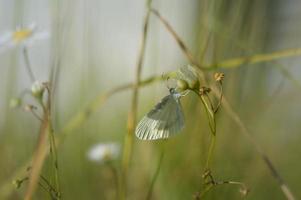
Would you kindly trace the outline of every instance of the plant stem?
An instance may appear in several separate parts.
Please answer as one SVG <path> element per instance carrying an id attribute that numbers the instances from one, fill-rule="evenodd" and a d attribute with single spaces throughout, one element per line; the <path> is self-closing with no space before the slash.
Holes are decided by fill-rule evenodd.
<path id="1" fill-rule="evenodd" d="M 138 103 L 138 98 L 139 84 L 141 79 L 141 75 L 144 58 L 146 46 L 146 42 L 148 31 L 149 20 L 150 16 L 150 12 L 151 0 L 147 0 L 147 9 L 143 27 L 142 38 L 136 69 L 136 77 L 133 90 L 133 94 L 132 98 L 131 109 L 128 116 L 128 127 L 127 133 L 125 137 L 123 153 L 122 162 L 122 167 L 121 194 L 121 199 L 125 199 L 126 195 L 126 190 L 127 180 L 128 170 L 132 152 L 133 144 L 133 138 L 136 122 Z"/>
<path id="2" fill-rule="evenodd" d="M 31 67 L 30 61 L 27 48 L 25 47 L 23 48 L 23 52 L 25 63 L 26 69 L 30 78 L 33 83 L 36 79 L 34 75 L 33 71 Z"/>
<path id="3" fill-rule="evenodd" d="M 59 175 L 58 162 L 56 146 L 55 142 L 55 138 L 54 133 L 52 129 L 52 125 L 50 120 L 49 129 L 49 133 L 50 147 L 50 151 L 52 159 L 54 169 L 55 183 L 55 187 L 58 194 L 58 199 L 60 199 L 60 192 Z"/>
<path id="4" fill-rule="evenodd" d="M 221 105 L 223 97 L 223 91 L 222 82 L 219 82 L 220 90 L 220 95 L 219 99 L 218 104 L 214 110 L 215 115 L 218 111 Z"/>
<path id="5" fill-rule="evenodd" d="M 210 163 L 212 159 L 213 155 L 213 153 L 216 141 L 216 135 L 212 134 L 211 135 L 211 139 L 209 149 L 206 163 L 205 167 L 205 171 L 206 170 L 210 168 Z"/>
<path id="6" fill-rule="evenodd" d="M 33 157 L 32 168 L 31 172 L 29 176 L 29 182 L 25 195 L 25 200 L 31 200 L 34 193 L 37 185 L 39 181 L 40 172 L 41 172 L 43 165 L 45 159 L 47 154 L 47 131 L 49 130 L 48 125 L 49 127 L 49 122 L 47 116 L 47 112 L 44 116 L 43 121 L 40 128 L 39 136 L 37 146 Z"/>
<path id="7" fill-rule="evenodd" d="M 199 199 L 200 199 L 205 196 L 206 193 L 207 195 L 207 191 L 208 192 L 212 189 L 214 185 L 211 184 L 207 186 L 202 192 L 203 193 L 199 193 L 201 194 L 196 198 Z"/>
<path id="8" fill-rule="evenodd" d="M 205 167 L 205 171 L 206 170 L 210 168 L 210 163 L 212 159 L 213 155 L 213 153 L 216 141 L 216 127 L 215 114 L 211 108 L 212 108 L 212 105 L 209 106 L 207 102 L 204 97 L 205 96 L 209 97 L 206 95 L 199 95 L 200 98 L 205 108 L 209 122 L 209 126 L 211 131 L 211 139 L 209 147 L 208 155 Z"/>
<path id="9" fill-rule="evenodd" d="M 146 200 L 150 200 L 152 195 L 153 188 L 158 177 L 162 164 L 162 163 L 164 156 L 165 149 L 163 145 L 161 152 L 161 154 L 159 160 L 158 165 L 152 180 L 147 194 Z"/>
<path id="10" fill-rule="evenodd" d="M 112 172 L 113 177 L 116 190 L 116 199 L 120 199 L 120 186 L 118 172 L 114 165 L 111 161 L 108 161 L 107 166 L 108 164 L 108 166 Z"/>
<path id="11" fill-rule="evenodd" d="M 201 95 L 200 97 L 202 102 L 205 107 L 205 108 L 209 122 L 210 129 L 212 134 L 215 135 L 216 135 L 216 128 L 215 113 L 214 114 L 213 106 L 210 99 L 208 95 L 207 94 L 205 95 Z M 209 102 L 210 105 L 209 106 L 207 102 Z M 206 99 L 207 97 L 207 101 Z"/>
<path id="12" fill-rule="evenodd" d="M 53 193 L 51 192 L 55 192 L 55 195 L 58 196 L 58 192 L 56 190 L 44 176 L 40 175 L 40 179 L 44 181 L 44 182 L 47 186 L 48 187 L 50 192 Z"/>
<path id="13" fill-rule="evenodd" d="M 50 147 L 50 151 L 52 159 L 54 171 L 55 187 L 58 194 L 58 199 L 60 199 L 60 192 L 59 175 L 58 162 L 56 146 L 55 142 L 55 138 L 52 124 L 51 109 L 51 91 L 48 85 L 46 88 L 48 92 L 47 110 L 49 126 L 48 125 L 49 131 L 48 129 L 49 135 Z"/>

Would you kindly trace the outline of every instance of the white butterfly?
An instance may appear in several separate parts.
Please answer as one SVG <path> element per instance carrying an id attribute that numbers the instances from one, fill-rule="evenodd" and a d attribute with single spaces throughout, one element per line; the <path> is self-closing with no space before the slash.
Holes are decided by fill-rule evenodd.
<path id="1" fill-rule="evenodd" d="M 176 134 L 181 131 L 184 126 L 184 116 L 182 111 L 182 107 L 179 100 L 184 95 L 178 92 L 173 88 L 169 89 L 170 95 L 166 96 L 145 116 L 143 118 L 137 125 L 135 133 L 138 138 L 144 140 L 148 140 L 165 139 Z"/>

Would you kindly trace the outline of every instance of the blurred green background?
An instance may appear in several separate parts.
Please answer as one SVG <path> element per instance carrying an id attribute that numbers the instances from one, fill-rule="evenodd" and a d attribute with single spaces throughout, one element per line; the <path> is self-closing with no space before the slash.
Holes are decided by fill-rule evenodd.
<path id="1" fill-rule="evenodd" d="M 82 110 L 97 96 L 115 87 L 134 81 L 135 69 L 141 38 L 143 20 L 146 9 L 146 2 L 137 0 L 122 1 L 86 0 L 47 1 L 43 0 L 0 0 L 0 33 L 9 30 L 14 30 L 17 25 L 27 25 L 33 22 L 42 30 L 48 30 L 51 34 L 51 39 L 40 41 L 28 48 L 30 61 L 34 72 L 40 81 L 48 81 L 54 62 L 59 61 L 56 65 L 54 104 L 54 130 L 59 133 L 73 116 Z M 175 0 L 162 1 L 154 0 L 152 6 L 160 11 L 191 50 L 200 63 L 212 63 L 236 57 L 272 52 L 285 49 L 301 47 L 300 35 L 301 31 L 300 10 L 301 2 L 296 0 L 283 1 L 277 0 L 194 0 L 185 1 Z M 301 172 L 300 149 L 301 111 L 300 102 L 301 80 L 299 63 L 301 58 L 292 57 L 275 61 L 251 65 L 247 64 L 231 69 L 215 69 L 225 73 L 224 94 L 252 135 L 270 158 L 290 188 L 297 199 L 301 198 Z M 116 190 L 113 173 L 108 165 L 96 163 L 87 158 L 87 153 L 93 144 L 107 142 L 116 142 L 122 145 L 127 131 L 127 118 L 130 107 L 132 92 L 128 90 L 114 95 L 96 112 L 92 113 L 86 121 L 68 135 L 58 149 L 59 172 L 63 199 L 115 199 Z M 21 48 L 16 47 L 0 53 L 0 199 L 23 199 L 27 184 L 25 183 L 18 189 L 14 189 L 11 183 L 16 178 L 14 174 L 32 155 L 36 145 L 40 123 L 31 114 L 20 109 L 9 109 L 10 99 L 18 96 L 32 84 L 26 72 Z M 208 150 L 210 134 L 207 119 L 202 105 L 194 94 L 190 94 L 181 100 L 187 124 L 181 134 L 167 141 L 165 155 L 159 176 L 154 188 L 152 199 L 171 199 L 176 200 L 191 199 L 201 186 L 204 167 Z M 217 180 L 230 180 L 244 182 L 251 191 L 245 199 L 285 199 L 281 189 L 252 145 L 222 107 L 217 117 L 217 143 L 214 153 L 212 171 Z M 142 79 L 155 75 L 161 75 L 189 63 L 170 34 L 153 14 L 150 19 L 145 58 L 142 73 Z M 135 137 L 128 181 L 128 199 L 145 199 L 150 183 L 158 162 L 160 153 L 160 142 L 139 141 Z M 168 91 L 165 82 L 156 82 L 140 89 L 138 112 L 138 120 L 153 107 Z M 241 199 L 238 187 L 233 185 L 216 186 L 204 199 Z M 49 195 L 38 187 L 34 199 L 49 199 Z M 51 163 L 47 158 L 42 172 L 46 177 L 51 175 Z M 25 96 L 23 102 L 36 104 L 31 96 Z M 113 163 L 118 171 L 120 167 L 120 159 Z M 212 78 L 212 72 L 207 77 Z"/>

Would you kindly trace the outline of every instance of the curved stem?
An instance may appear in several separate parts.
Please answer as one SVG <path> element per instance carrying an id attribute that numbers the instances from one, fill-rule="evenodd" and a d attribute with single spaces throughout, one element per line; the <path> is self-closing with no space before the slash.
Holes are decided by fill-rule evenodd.
<path id="1" fill-rule="evenodd" d="M 198 92 L 197 94 L 200 98 L 203 105 L 204 105 L 205 109 L 209 122 L 210 129 L 212 134 L 215 135 L 216 133 L 216 127 L 215 118 L 215 114 L 211 108 L 212 108 L 212 105 L 208 105 L 208 104 L 205 98 L 203 97 L 206 96 L 207 96 L 208 99 L 208 96 L 206 95 L 200 95 Z M 210 100 L 209 101 L 210 103 Z"/>
<path id="2" fill-rule="evenodd" d="M 204 197 L 207 193 L 208 192 L 213 188 L 213 187 L 212 183 L 211 185 L 208 185 L 203 191 L 203 192 L 198 195 L 197 199 L 201 199 L 201 197 Z"/>
<path id="3" fill-rule="evenodd" d="M 43 121 L 42 117 L 38 116 L 40 115 L 38 114 L 37 113 L 34 109 L 32 109 L 30 110 L 34 117 L 37 118 L 41 123 Z"/>
<path id="4" fill-rule="evenodd" d="M 30 61 L 27 48 L 25 47 L 23 48 L 23 52 L 25 63 L 26 69 L 30 78 L 33 83 L 36 79 L 34 75 L 33 71 L 31 67 Z"/>
<path id="5" fill-rule="evenodd" d="M 220 90 L 220 95 L 218 104 L 214 110 L 214 113 L 217 113 L 221 105 L 223 97 L 223 91 L 222 82 L 219 82 Z"/>

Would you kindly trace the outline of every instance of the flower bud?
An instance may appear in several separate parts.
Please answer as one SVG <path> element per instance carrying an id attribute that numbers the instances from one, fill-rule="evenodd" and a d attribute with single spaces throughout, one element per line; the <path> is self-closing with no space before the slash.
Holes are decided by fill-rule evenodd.
<path id="1" fill-rule="evenodd" d="M 35 82 L 34 82 L 31 88 L 32 95 L 38 98 L 42 98 L 43 93 L 45 89 L 45 85 L 42 83 L 38 81 L 37 81 Z"/>
<path id="2" fill-rule="evenodd" d="M 177 86 L 180 90 L 184 91 L 184 90 L 188 89 L 188 85 L 187 81 L 180 79 L 178 80 L 177 81 Z"/>
<path id="3" fill-rule="evenodd" d="M 185 80 L 188 84 L 188 88 L 185 89 L 196 90 L 198 90 L 200 85 L 197 71 L 191 66 L 188 65 L 188 66 L 181 67 L 177 72 L 177 77 L 182 80 Z"/>
<path id="4" fill-rule="evenodd" d="M 198 90 L 200 85 L 199 80 L 197 79 L 193 80 L 191 80 L 189 84 L 189 88 L 193 90 L 195 89 Z"/>

